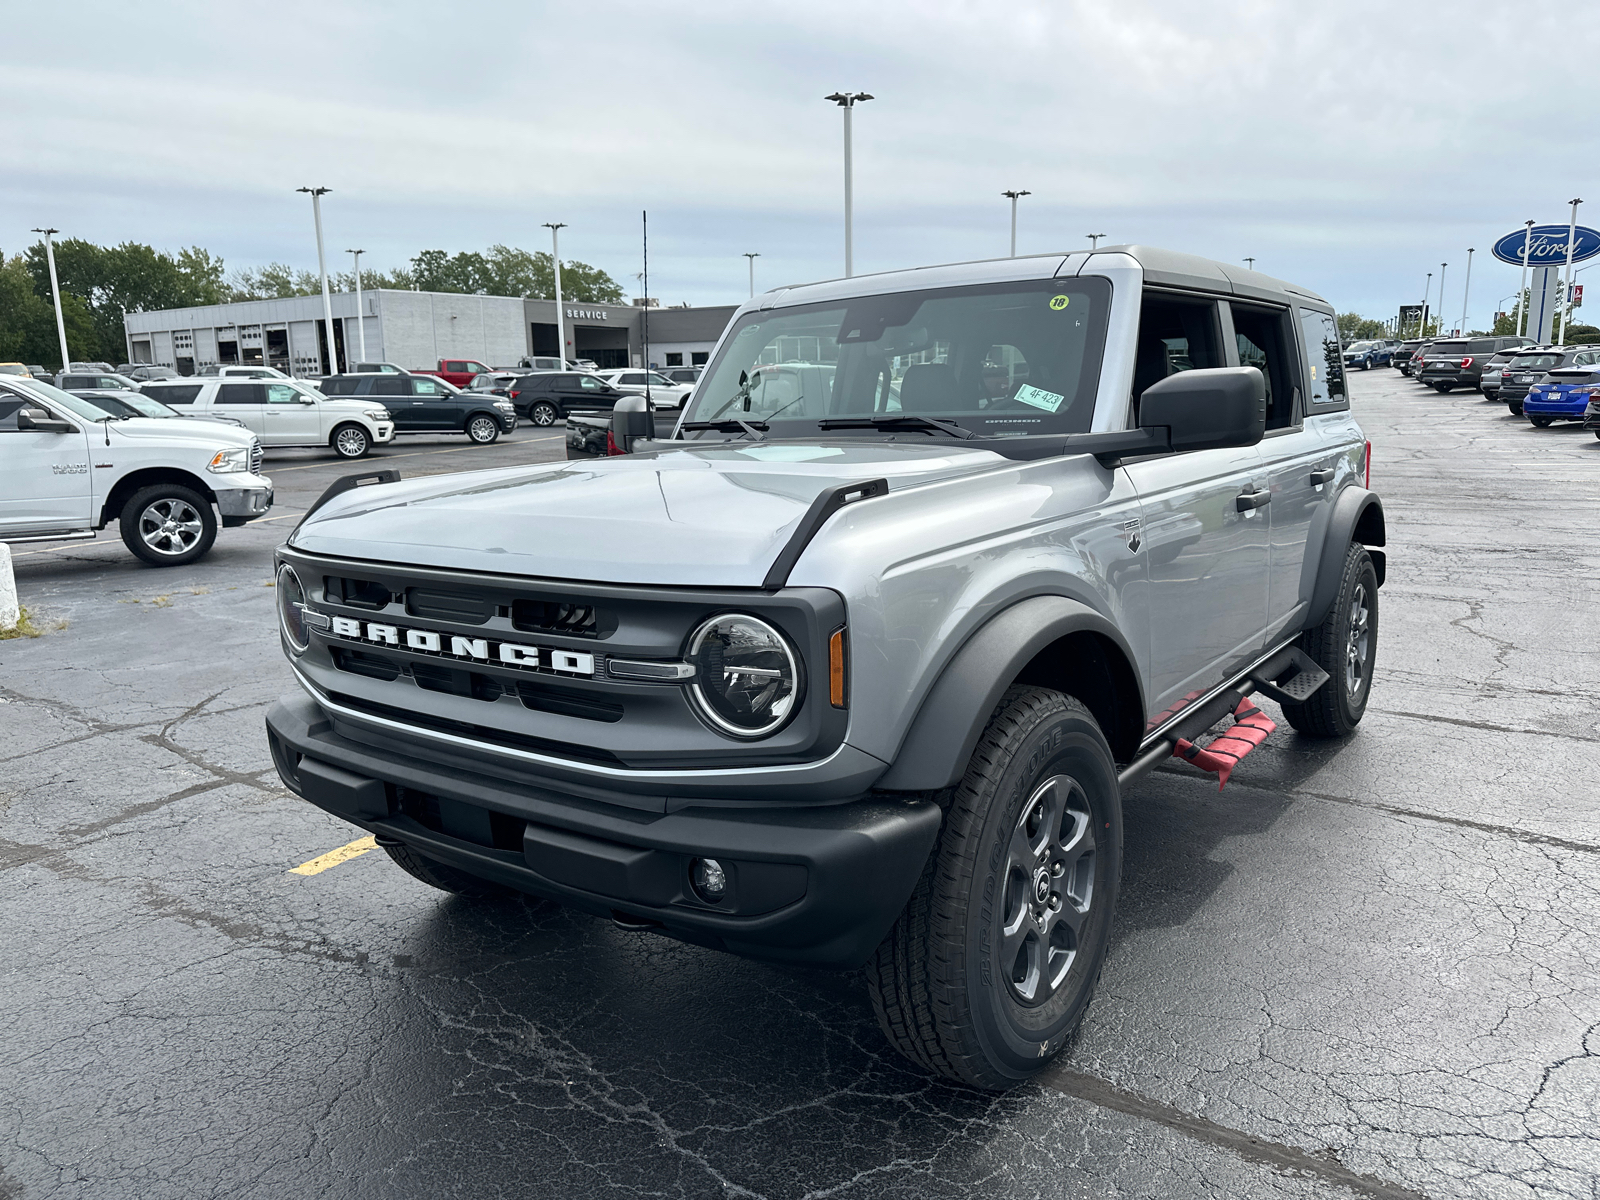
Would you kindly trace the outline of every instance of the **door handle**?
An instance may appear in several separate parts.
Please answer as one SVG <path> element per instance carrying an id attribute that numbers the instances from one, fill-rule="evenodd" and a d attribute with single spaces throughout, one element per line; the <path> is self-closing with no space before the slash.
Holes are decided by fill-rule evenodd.
<path id="1" fill-rule="evenodd" d="M 1271 502 L 1272 495 L 1271 491 L 1267 489 L 1249 490 L 1240 493 L 1236 498 L 1236 511 L 1246 513 L 1264 507 Z"/>
<path id="2" fill-rule="evenodd" d="M 1312 487 L 1319 487 L 1332 482 L 1335 476 L 1335 471 L 1331 467 L 1312 471 L 1310 478 Z"/>

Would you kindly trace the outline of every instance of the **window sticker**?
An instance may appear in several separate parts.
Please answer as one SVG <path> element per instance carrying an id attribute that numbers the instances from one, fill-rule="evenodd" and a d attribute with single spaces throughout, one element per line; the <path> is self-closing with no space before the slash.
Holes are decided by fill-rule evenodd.
<path id="1" fill-rule="evenodd" d="M 1025 384 L 1017 389 L 1014 399 L 1039 409 L 1055 414 L 1066 400 L 1065 396 Z"/>
<path id="2" fill-rule="evenodd" d="M 1061 311 L 1066 309 L 1070 302 L 1070 296 L 1063 294 L 1059 294 L 1052 297 L 1049 303 L 1050 309 L 1054 311 Z"/>

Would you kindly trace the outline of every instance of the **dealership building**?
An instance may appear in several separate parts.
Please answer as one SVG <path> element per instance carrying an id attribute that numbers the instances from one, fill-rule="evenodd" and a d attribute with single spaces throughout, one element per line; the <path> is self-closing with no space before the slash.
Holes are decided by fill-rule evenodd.
<path id="1" fill-rule="evenodd" d="M 334 358 L 330 354 L 321 295 L 251 301 L 150 312 L 128 312 L 126 318 L 128 362 L 164 365 L 188 375 L 218 364 L 266 364 L 298 377 L 323 376 L 361 360 L 363 332 L 365 361 L 387 361 L 407 369 L 432 369 L 443 358 L 475 359 L 492 367 L 513 366 L 526 355 L 557 354 L 556 304 L 551 300 L 381 289 L 362 292 L 359 312 L 354 292 L 332 295 Z M 601 369 L 632 367 L 704 364 L 737 307 L 669 308 L 565 302 L 562 306 L 567 359 L 590 359 Z"/>

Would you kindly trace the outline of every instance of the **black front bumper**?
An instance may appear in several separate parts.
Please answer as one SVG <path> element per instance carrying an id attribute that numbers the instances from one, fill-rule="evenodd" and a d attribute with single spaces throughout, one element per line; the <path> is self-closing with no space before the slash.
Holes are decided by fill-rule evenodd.
<path id="1" fill-rule="evenodd" d="M 394 839 L 451 866 L 586 911 L 649 926 L 675 938 L 758 958 L 844 968 L 859 966 L 872 953 L 901 912 L 934 845 L 943 815 L 934 802 L 864 798 L 845 803 L 797 806 L 754 799 L 747 805 L 685 808 L 665 814 L 643 813 L 561 793 L 559 780 L 537 790 L 373 748 L 341 735 L 323 710 L 306 697 L 288 696 L 273 705 L 265 720 L 273 757 L 285 785 L 310 802 L 385 839 Z M 689 887 L 689 863 L 696 857 L 717 858 L 729 876 L 728 894 L 716 904 L 705 903 Z"/>

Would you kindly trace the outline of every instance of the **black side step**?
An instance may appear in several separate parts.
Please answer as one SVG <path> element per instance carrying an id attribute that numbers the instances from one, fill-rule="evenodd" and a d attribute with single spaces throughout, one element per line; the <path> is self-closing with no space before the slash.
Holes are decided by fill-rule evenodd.
<path id="1" fill-rule="evenodd" d="M 1252 672 L 1250 680 L 1251 690 L 1261 693 L 1279 704 L 1303 704 L 1329 680 L 1329 675 L 1296 646 L 1288 646 Z"/>

